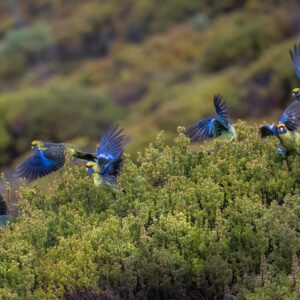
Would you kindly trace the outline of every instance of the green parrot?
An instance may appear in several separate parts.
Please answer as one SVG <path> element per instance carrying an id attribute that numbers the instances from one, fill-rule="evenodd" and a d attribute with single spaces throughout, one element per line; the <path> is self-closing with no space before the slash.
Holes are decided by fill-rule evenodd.
<path id="1" fill-rule="evenodd" d="M 18 179 L 24 177 L 30 182 L 39 178 L 47 175 L 58 170 L 63 167 L 66 161 L 67 156 L 83 160 L 92 161 L 97 161 L 96 153 L 87 153 L 76 150 L 71 144 L 61 143 L 51 143 L 35 140 L 31 143 L 31 147 L 34 151 L 34 154 L 25 160 L 24 162 L 17 166 L 15 175 Z"/>
<path id="2" fill-rule="evenodd" d="M 288 154 L 293 153 L 300 155 L 300 101 L 294 101 L 287 107 L 279 121 L 279 125 L 272 125 L 264 124 L 260 129 L 260 136 L 263 138 L 267 136 L 271 136 L 271 135 L 275 136 L 279 139 L 280 145 L 276 148 L 280 154 L 284 156 Z"/>
<path id="3" fill-rule="evenodd" d="M 290 55 L 296 74 L 299 80 L 300 78 L 300 44 L 295 44 L 293 49 L 290 50 Z M 300 88 L 297 87 L 292 90 L 292 95 L 296 100 L 300 100 Z"/>
<path id="4" fill-rule="evenodd" d="M 89 161 L 86 164 L 86 170 L 92 177 L 95 185 L 99 186 L 103 183 L 113 188 L 116 186 L 117 178 L 121 171 L 123 162 L 123 155 L 125 147 L 127 143 L 127 138 L 123 133 L 123 129 L 121 129 L 116 125 L 110 125 L 104 129 L 100 138 L 99 144 L 96 150 L 97 162 Z"/>

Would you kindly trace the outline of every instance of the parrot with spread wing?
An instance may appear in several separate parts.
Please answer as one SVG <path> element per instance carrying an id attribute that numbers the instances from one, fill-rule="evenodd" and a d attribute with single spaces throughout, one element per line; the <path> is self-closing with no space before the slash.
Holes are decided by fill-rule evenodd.
<path id="1" fill-rule="evenodd" d="M 299 80 L 300 78 L 300 44 L 295 44 L 293 49 L 289 50 L 290 54 L 293 65 L 295 69 L 296 74 Z M 300 88 L 294 88 L 292 91 L 292 95 L 295 99 L 300 100 Z"/>
<path id="2" fill-rule="evenodd" d="M 95 185 L 99 186 L 103 183 L 111 187 L 115 187 L 117 177 L 120 173 L 122 168 L 123 158 L 123 154 L 126 144 L 126 138 L 123 133 L 123 129 L 119 129 L 118 125 L 110 125 L 106 128 L 105 128 L 101 136 L 99 144 L 96 151 L 97 162 L 90 161 L 86 163 L 86 170 L 92 175 Z"/>
<path id="3" fill-rule="evenodd" d="M 26 178 L 30 182 L 39 178 L 47 175 L 58 170 L 63 167 L 66 161 L 66 157 L 68 156 L 83 160 L 93 161 L 97 161 L 96 153 L 87 153 L 76 150 L 71 144 L 59 143 L 49 143 L 36 140 L 31 143 L 31 147 L 34 151 L 34 154 L 28 158 L 23 162 L 17 166 L 15 176 L 18 178 Z"/>
<path id="4" fill-rule="evenodd" d="M 236 137 L 236 133 L 234 127 L 231 122 L 230 122 L 226 104 L 225 103 L 220 95 L 214 95 L 214 104 L 217 115 L 216 117 L 205 118 L 197 122 L 192 126 L 186 130 L 186 135 L 190 138 L 192 142 L 198 141 L 202 141 L 207 139 L 214 138 L 222 136 L 231 138 Z"/>
<path id="5" fill-rule="evenodd" d="M 279 121 L 278 125 L 270 125 L 266 124 L 261 127 L 259 131 L 261 138 L 264 138 L 268 136 L 275 136 L 279 139 L 280 145 L 276 148 L 281 155 L 285 156 L 290 153 L 295 153 L 300 155 L 300 101 L 294 101 L 287 107 Z"/>

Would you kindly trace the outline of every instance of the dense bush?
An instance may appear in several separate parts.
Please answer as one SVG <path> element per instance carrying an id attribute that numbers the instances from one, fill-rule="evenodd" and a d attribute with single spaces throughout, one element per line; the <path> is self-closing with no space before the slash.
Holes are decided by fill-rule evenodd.
<path id="1" fill-rule="evenodd" d="M 46 25 L 40 24 L 27 28 L 15 29 L 8 32 L 0 44 L 0 60 L 8 59 L 19 53 L 29 54 L 38 52 L 44 50 L 54 44 L 50 28 Z"/>
<path id="2" fill-rule="evenodd" d="M 254 17 L 254 13 L 244 14 L 246 13 L 240 13 L 232 14 L 231 18 L 221 18 L 216 23 L 213 30 L 209 31 L 210 42 L 207 46 L 205 58 L 203 61 L 203 65 L 210 70 L 217 70 L 235 64 L 239 63 L 244 65 L 260 56 L 262 52 L 266 50 L 271 45 L 287 37 L 293 25 L 291 21 L 286 19 L 286 11 L 272 9 L 268 15 L 256 13 Z M 252 21 L 255 18 L 255 22 Z"/>
<path id="3" fill-rule="evenodd" d="M 8 76 L 13 77 L 24 71 L 28 63 L 38 63 L 46 52 L 54 43 L 54 39 L 50 27 L 44 24 L 39 24 L 27 27 L 9 30 L 0 42 L 0 77 L 4 78 Z"/>
<path id="4" fill-rule="evenodd" d="M 0 296 L 4 299 L 70 299 L 78 299 L 84 290 L 93 299 L 104 299 L 108 295 L 113 299 L 135 298 L 140 299 L 229 299 L 232 295 L 239 299 L 299 299 L 299 223 L 298 219 L 300 206 L 299 187 L 300 166 L 298 157 L 281 158 L 277 153 L 273 139 L 262 141 L 257 137 L 257 128 L 237 123 L 238 141 L 217 140 L 206 146 L 199 146 L 198 152 L 191 152 L 188 140 L 181 132 L 172 146 L 165 145 L 163 133 L 159 134 L 154 144 L 149 146 L 139 157 L 137 164 L 126 158 L 123 172 L 120 178 L 115 201 L 110 190 L 105 187 L 96 188 L 81 167 L 67 166 L 58 180 L 51 185 L 48 197 L 35 187 L 23 187 L 19 201 L 20 214 L 16 222 L 10 225 L 1 233 L 0 246 Z"/>

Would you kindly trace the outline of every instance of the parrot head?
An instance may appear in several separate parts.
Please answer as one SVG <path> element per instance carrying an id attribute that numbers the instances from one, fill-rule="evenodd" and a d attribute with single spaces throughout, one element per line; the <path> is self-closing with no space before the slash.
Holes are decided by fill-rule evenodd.
<path id="1" fill-rule="evenodd" d="M 43 150 L 43 142 L 38 140 L 35 140 L 31 142 L 31 148 L 36 151 Z"/>
<path id="2" fill-rule="evenodd" d="M 86 165 L 86 170 L 89 174 L 93 174 L 98 170 L 95 170 L 95 167 L 98 165 L 95 163 L 91 162 L 87 162 Z"/>
<path id="3" fill-rule="evenodd" d="M 292 91 L 292 96 L 298 100 L 300 100 L 300 88 L 294 88 Z"/>
<path id="4" fill-rule="evenodd" d="M 280 124 L 276 127 L 278 128 L 278 133 L 281 134 L 285 134 L 287 131 L 285 124 Z"/>

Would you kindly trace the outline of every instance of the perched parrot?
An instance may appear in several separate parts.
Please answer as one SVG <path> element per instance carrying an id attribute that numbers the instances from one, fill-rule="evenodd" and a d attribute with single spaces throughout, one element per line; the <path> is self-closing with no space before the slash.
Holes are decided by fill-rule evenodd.
<path id="1" fill-rule="evenodd" d="M 289 51 L 290 53 L 291 59 L 295 69 L 296 74 L 299 80 L 300 78 L 300 44 L 295 44 L 293 49 Z M 292 95 L 295 99 L 300 100 L 300 88 L 294 88 L 292 91 Z"/>
<path id="2" fill-rule="evenodd" d="M 118 125 L 110 125 L 106 128 L 105 128 L 100 138 L 100 141 L 96 151 L 97 162 L 90 161 L 86 163 L 86 170 L 92 175 L 95 185 L 99 186 L 103 183 L 109 185 L 107 186 L 114 187 L 116 184 L 116 177 L 120 174 L 122 166 L 123 160 L 123 154 L 126 144 L 126 139 L 124 134 L 123 136 L 123 129 L 119 129 Z"/>
<path id="3" fill-rule="evenodd" d="M 228 114 L 226 105 L 224 101 L 222 101 L 222 97 L 219 95 L 214 95 L 214 103 L 215 109 L 217 113 L 217 117 L 213 118 L 206 118 L 199 121 L 192 126 L 186 130 L 186 135 L 190 138 L 192 142 L 205 140 L 211 138 L 222 136 L 231 138 L 236 137 L 236 133 L 234 127 L 230 122 Z"/>
<path id="4" fill-rule="evenodd" d="M 4 228 L 5 227 L 7 222 L 10 218 L 10 215 L 8 214 L 8 210 L 6 202 L 4 200 L 2 195 L 0 195 L 0 228 Z"/>
<path id="5" fill-rule="evenodd" d="M 300 101 L 294 101 L 287 107 L 279 121 L 278 125 L 270 125 L 266 124 L 261 127 L 259 132 L 261 137 L 264 138 L 268 136 L 275 136 L 279 139 L 280 144 L 277 149 L 280 154 L 284 156 L 290 153 L 295 153 L 300 155 Z"/>
<path id="6" fill-rule="evenodd" d="M 34 154 L 25 160 L 24 162 L 17 166 L 15 175 L 18 179 L 24 177 L 30 182 L 39 178 L 45 176 L 62 168 L 65 163 L 66 159 L 68 155 L 72 157 L 84 160 L 93 161 L 97 161 L 96 153 L 89 153 L 81 152 L 75 149 L 72 145 L 63 143 L 51 143 L 34 140 L 31 144 L 32 149 L 34 150 Z"/>

